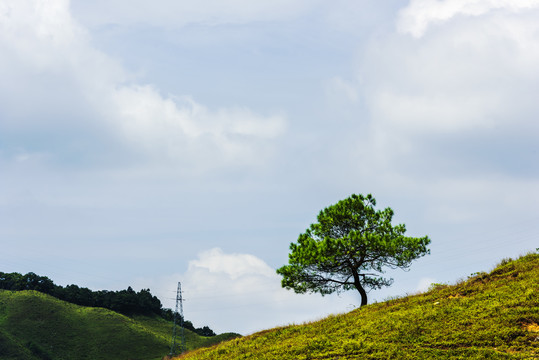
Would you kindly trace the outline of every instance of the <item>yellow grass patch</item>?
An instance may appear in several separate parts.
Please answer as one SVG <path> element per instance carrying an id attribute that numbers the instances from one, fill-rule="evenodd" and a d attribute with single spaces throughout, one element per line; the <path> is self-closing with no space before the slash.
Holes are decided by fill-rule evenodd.
<path id="1" fill-rule="evenodd" d="M 535 323 L 525 324 L 525 329 L 530 332 L 535 332 L 539 333 L 539 324 Z"/>

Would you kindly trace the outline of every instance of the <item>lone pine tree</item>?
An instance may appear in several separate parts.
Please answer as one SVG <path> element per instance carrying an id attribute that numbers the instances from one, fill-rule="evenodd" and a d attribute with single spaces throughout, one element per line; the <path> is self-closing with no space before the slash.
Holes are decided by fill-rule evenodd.
<path id="1" fill-rule="evenodd" d="M 290 245 L 289 264 L 277 269 L 277 273 L 282 275 L 282 286 L 298 293 L 317 292 L 323 295 L 355 288 L 361 294 L 361 306 L 367 305 L 367 290 L 390 286 L 394 279 L 382 277 L 386 268 L 397 269 L 395 268 L 408 269 L 414 260 L 431 252 L 426 248 L 430 241 L 429 237 L 410 237 L 404 236 L 406 229 L 404 224 L 392 225 L 393 210 L 389 207 L 383 210 L 375 210 L 376 201 L 370 193 L 366 196 L 353 194 L 349 197 L 320 211 L 316 221 L 305 232 L 299 235 L 297 242 Z"/>

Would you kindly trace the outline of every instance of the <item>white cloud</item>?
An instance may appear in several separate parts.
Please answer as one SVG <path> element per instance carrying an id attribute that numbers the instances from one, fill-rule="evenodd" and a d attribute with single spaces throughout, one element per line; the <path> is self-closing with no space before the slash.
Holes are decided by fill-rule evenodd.
<path id="1" fill-rule="evenodd" d="M 0 86 L 0 103 L 5 104 L 4 111 L 9 112 L 0 123 L 13 129 L 32 129 L 38 121 L 41 126 L 47 128 L 63 125 L 63 130 L 90 126 L 96 129 L 93 136 L 114 137 L 139 151 L 145 152 L 155 158 L 186 161 L 199 168 L 212 167 L 224 162 L 228 165 L 239 164 L 255 165 L 271 156 L 272 149 L 271 140 L 284 133 L 286 120 L 283 115 L 263 116 L 255 113 L 247 108 L 237 106 L 211 110 L 187 96 L 163 95 L 154 86 L 139 83 L 116 61 L 92 46 L 89 34 L 71 17 L 68 0 L 53 0 L 46 2 L 25 0 L 21 1 L 4 1 L 0 6 L 0 73 L 6 75 L 5 80 Z M 28 107 L 23 102 L 33 104 Z"/>
<path id="2" fill-rule="evenodd" d="M 195 152 L 201 150 L 196 142 L 216 147 L 210 152 L 227 160 L 254 163 L 259 160 L 262 155 L 262 141 L 277 137 L 282 134 L 285 128 L 285 120 L 283 116 L 262 117 L 245 108 L 223 108 L 216 111 L 212 111 L 188 97 L 178 98 L 170 97 L 166 98 L 162 96 L 152 86 L 123 86 L 114 91 L 113 97 L 119 117 L 121 130 L 129 139 L 141 144 L 151 151 L 157 150 L 158 155 L 165 153 L 171 157 L 186 157 L 185 152 L 191 151 L 190 157 Z M 208 147 L 203 150 L 208 152 Z"/>
<path id="3" fill-rule="evenodd" d="M 411 38 L 396 34 L 388 34 L 373 41 L 366 51 L 364 59 L 360 65 L 360 82 L 372 119 L 370 143 L 382 140 L 387 153 L 395 150 L 391 144 L 411 150 L 431 136 L 456 136 L 479 134 L 502 134 L 514 136 L 521 131 L 525 137 L 538 130 L 532 114 L 539 114 L 534 96 L 539 82 L 539 71 L 535 65 L 539 62 L 539 47 L 536 34 L 539 33 L 538 10 L 516 13 L 507 2 L 487 2 L 471 2 L 482 8 L 497 8 L 498 12 L 481 11 L 474 17 L 458 23 L 444 23 L 435 31 L 422 33 L 423 37 Z M 444 8 L 451 6 L 467 8 L 462 1 L 413 1 L 402 17 L 416 9 Z M 449 13 L 455 15 L 456 10 Z"/>
<path id="4" fill-rule="evenodd" d="M 18 48 L 19 52 L 25 55 L 33 54 L 32 60 L 41 59 L 54 60 L 58 59 L 47 59 L 48 56 L 54 55 L 50 50 L 73 45 L 74 41 L 81 38 L 85 33 L 72 19 L 69 13 L 69 0 L 56 0 L 48 2 L 25 0 L 17 1 L 7 0 L 0 3 L 0 35 L 2 42 Z M 42 64 L 47 66 L 49 61 L 44 60 Z M 36 46 L 39 42 L 43 47 Z"/>
<path id="5" fill-rule="evenodd" d="M 418 0 L 412 0 L 409 5 L 400 12 L 398 27 L 399 31 L 410 34 L 418 38 L 424 35 L 430 25 L 443 23 L 457 16 L 480 16 L 492 11 L 503 10 L 515 13 L 539 7 L 539 0 L 521 0 L 517 1 L 511 0 Z"/>
<path id="6" fill-rule="evenodd" d="M 188 271 L 193 272 L 200 270 L 208 271 L 211 274 L 222 273 L 234 280 L 244 276 L 250 276 L 272 278 L 275 276 L 275 272 L 264 262 L 260 259 L 250 254 L 225 254 L 220 248 L 215 248 L 201 253 L 198 260 L 194 260 L 190 261 Z"/>
<path id="7" fill-rule="evenodd" d="M 359 294 L 344 294 L 340 296 L 300 295 L 282 288 L 280 284 L 280 276 L 261 259 L 251 254 L 227 253 L 218 248 L 200 252 L 197 259 L 190 261 L 186 272 L 160 280 L 151 288 L 161 289 L 156 292 L 159 298 L 170 298 L 177 281 L 181 281 L 185 299 L 184 308 L 185 318 L 192 321 L 196 327 L 207 325 L 217 332 L 235 331 L 246 334 L 272 327 L 315 320 L 329 314 L 349 311 L 351 306 L 358 305 Z M 164 302 L 166 307 L 174 307 L 173 302 L 169 300 Z"/>
<path id="8" fill-rule="evenodd" d="M 510 115 L 535 106 L 535 102 L 529 94 L 530 87 L 534 88 L 539 78 L 539 72 L 534 64 L 539 60 L 539 49 L 535 35 L 539 29 L 536 12 L 535 16 L 516 18 L 500 15 L 475 19 L 464 24 L 446 26 L 439 31 L 423 38 L 411 41 L 398 37 L 374 46 L 372 56 L 369 54 L 365 77 L 367 87 L 373 86 L 366 92 L 377 120 L 387 121 L 402 130 L 421 131 L 457 131 L 498 126 L 502 122 L 522 121 L 521 117 Z"/>

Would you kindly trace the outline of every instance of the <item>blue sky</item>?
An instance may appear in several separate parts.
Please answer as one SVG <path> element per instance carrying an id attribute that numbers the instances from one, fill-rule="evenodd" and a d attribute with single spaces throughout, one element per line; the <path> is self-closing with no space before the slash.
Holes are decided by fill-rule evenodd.
<path id="1" fill-rule="evenodd" d="M 396 223 L 406 223 L 409 235 L 432 237 L 431 255 L 416 262 L 409 272 L 395 271 L 393 287 L 369 293 L 371 301 L 423 290 L 432 282 L 450 282 L 491 267 L 504 257 L 514 257 L 539 247 L 539 168 L 538 164 L 539 112 L 539 1 L 479 0 L 343 1 L 159 1 L 5 0 L 0 2 L 0 252 L 1 271 L 36 272 L 64 285 L 72 283 L 97 289 L 149 288 L 170 308 L 178 280 L 183 282 L 185 316 L 199 326 L 208 325 L 219 332 L 234 331 L 245 333 L 294 322 L 298 323 L 349 310 L 360 303 L 353 291 L 339 296 L 298 295 L 280 288 L 275 269 L 287 263 L 288 245 L 313 222 L 321 209 L 353 193 L 374 194 L 380 208 L 393 207 Z"/>

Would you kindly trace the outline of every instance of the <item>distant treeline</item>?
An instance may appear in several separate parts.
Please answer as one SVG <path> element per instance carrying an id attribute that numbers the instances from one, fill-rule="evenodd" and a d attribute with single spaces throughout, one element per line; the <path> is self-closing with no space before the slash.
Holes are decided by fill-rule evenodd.
<path id="1" fill-rule="evenodd" d="M 136 293 L 130 286 L 127 290 L 115 291 L 109 291 L 105 290 L 95 291 L 75 285 L 69 285 L 65 287 L 55 284 L 52 280 L 47 277 L 38 275 L 31 272 L 24 275 L 17 273 L 6 273 L 0 272 L 0 289 L 16 291 L 29 290 L 35 290 L 74 304 L 91 307 L 102 307 L 128 316 L 135 315 L 150 315 L 154 314 L 160 316 L 165 319 L 172 321 L 174 317 L 174 313 L 172 310 L 163 308 L 159 299 L 151 294 L 149 289 L 143 289 Z M 184 328 L 191 330 L 202 336 L 215 336 L 215 334 L 209 327 L 195 328 L 190 321 L 183 321 Z"/>
<path id="2" fill-rule="evenodd" d="M 201 328 L 195 328 L 190 320 L 183 320 L 183 328 L 190 330 L 198 334 L 199 335 L 208 337 L 211 336 L 215 336 L 216 334 L 215 333 L 212 329 L 207 326 L 205 326 Z M 170 309 L 162 309 L 161 316 L 166 320 L 173 321 L 174 317 L 174 311 Z M 180 322 L 181 318 L 179 316 L 176 321 L 179 326 Z"/>

